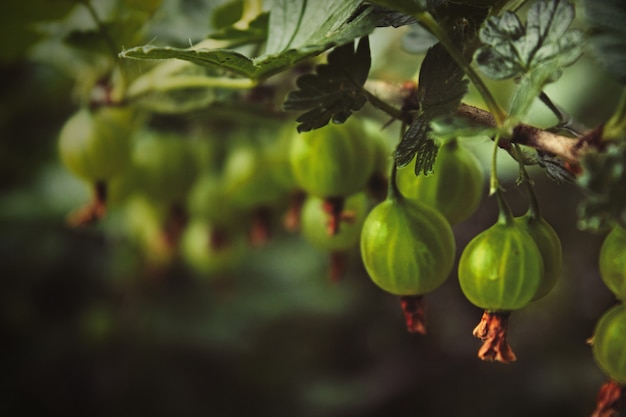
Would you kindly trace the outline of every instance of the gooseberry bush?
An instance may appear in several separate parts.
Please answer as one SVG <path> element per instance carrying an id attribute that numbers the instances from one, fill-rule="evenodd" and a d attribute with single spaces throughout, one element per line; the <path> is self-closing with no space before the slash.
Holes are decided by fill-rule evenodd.
<path id="1" fill-rule="evenodd" d="M 482 342 L 477 356 L 484 361 L 524 363 L 506 340 L 509 317 L 549 295 L 564 273 L 562 241 L 539 207 L 561 202 L 538 199 L 531 176 L 545 176 L 564 187 L 577 186 L 581 198 L 574 210 L 579 220 L 570 226 L 591 234 L 607 234 L 599 256 L 599 273 L 618 303 L 598 319 L 589 351 L 609 381 L 601 388 L 594 416 L 617 416 L 626 384 L 626 286 L 626 91 L 596 126 L 585 126 L 550 97 L 548 90 L 583 56 L 622 88 L 626 82 L 626 6 L 620 1 L 514 0 L 267 0 L 215 1 L 204 38 L 190 45 L 163 44 L 151 23 L 165 12 L 161 0 L 105 1 L 59 0 L 54 12 L 32 18 L 53 41 L 54 24 L 82 13 L 93 25 L 65 30 L 61 42 L 82 57 L 74 66 L 76 108 L 58 133 L 59 161 L 92 190 L 93 200 L 68 215 L 68 225 L 79 230 L 97 227 L 112 213 L 120 217 L 124 238 L 133 243 L 149 268 L 163 268 L 179 260 L 203 279 L 227 276 L 246 262 L 247 254 L 286 234 L 297 234 L 328 257 L 330 280 L 341 286 L 353 255 L 380 292 L 397 296 L 409 332 L 428 338 L 427 297 L 454 275 L 467 302 L 484 311 L 472 334 Z M 499 213 L 489 226 L 458 248 L 455 231 L 490 205 Z M 410 61 L 411 73 L 394 72 L 394 61 L 383 54 L 388 49 L 401 50 Z M 527 202 L 527 213 L 515 217 L 508 195 L 520 191 Z M 517 181 L 502 180 L 503 158 L 517 175 Z M 539 107 L 549 118 L 537 123 L 534 115 Z"/>

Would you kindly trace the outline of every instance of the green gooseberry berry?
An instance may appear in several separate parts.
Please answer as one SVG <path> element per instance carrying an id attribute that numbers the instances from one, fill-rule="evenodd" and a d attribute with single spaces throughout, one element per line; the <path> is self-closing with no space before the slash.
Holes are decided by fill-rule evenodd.
<path id="1" fill-rule="evenodd" d="M 465 296 L 472 304 L 491 312 L 516 310 L 525 306 L 535 297 L 544 271 L 544 266 L 542 257 L 538 247 L 534 240 L 524 227 L 510 217 L 501 215 L 496 223 L 473 238 L 463 250 L 458 267 L 458 276 L 461 289 Z"/>
<path id="2" fill-rule="evenodd" d="M 484 183 L 481 165 L 475 156 L 455 139 L 451 139 L 439 147 L 433 169 L 434 173 L 427 175 L 415 175 L 415 169 L 416 157 L 409 165 L 398 169 L 397 178 L 397 186 L 405 197 L 419 201 L 432 206 L 441 212 L 451 224 L 457 224 L 469 218 L 477 209 L 483 197 L 483 187 Z"/>
<path id="3" fill-rule="evenodd" d="M 532 237 L 541 254 L 544 268 L 543 273 L 533 300 L 538 300 L 548 294 L 552 289 L 561 275 L 562 269 L 562 247 L 559 237 L 556 232 L 548 222 L 541 216 L 530 211 L 523 216 L 515 218 L 516 223 Z"/>
<path id="4" fill-rule="evenodd" d="M 59 154 L 64 165 L 73 173 L 83 179 L 94 183 L 99 182 L 106 182 L 124 170 L 130 158 L 131 148 L 130 138 L 133 127 L 134 111 L 126 108 L 108 107 L 103 107 L 93 110 L 81 108 L 66 121 L 59 134 Z"/>
<path id="5" fill-rule="evenodd" d="M 608 310 L 598 321 L 595 327 L 594 334 L 592 341 L 592 349 L 595 360 L 598 365 L 606 375 L 621 385 L 626 385 L 626 308 L 622 303 Z"/>
<path id="6" fill-rule="evenodd" d="M 233 269 L 240 263 L 245 255 L 246 243 L 244 237 L 239 233 L 233 232 L 227 229 L 219 229 L 213 226 L 204 219 L 194 218 L 187 226 L 181 238 L 181 252 L 183 260 L 194 270 L 199 273 L 205 275 L 219 274 Z"/>
<path id="7" fill-rule="evenodd" d="M 295 178 L 300 187 L 308 193 L 322 198 L 346 196 L 363 190 L 373 173 L 375 161 L 375 146 L 358 119 L 353 116 L 343 124 L 331 124 L 315 130 L 293 135 L 291 144 L 289 159 Z"/>
<path id="8" fill-rule="evenodd" d="M 312 196 L 308 196 L 302 208 L 301 219 L 303 237 L 315 246 L 323 250 L 334 251 L 340 251 L 347 250 L 357 245 L 359 241 L 362 226 L 368 211 L 369 205 L 367 197 L 362 191 L 346 198 L 341 212 L 338 218 L 341 224 L 337 229 L 337 233 L 332 233 L 329 229 L 329 222 L 333 221 L 333 216 L 330 215 L 325 207 L 325 201 L 318 197 Z"/>
<path id="9" fill-rule="evenodd" d="M 626 229 L 616 224 L 606 237 L 601 247 L 599 259 L 599 266 L 601 277 L 606 286 L 613 292 L 618 299 L 626 302 Z"/>
<path id="10" fill-rule="evenodd" d="M 373 208 L 366 218 L 361 233 L 360 245 L 363 262 L 368 273 L 373 282 L 387 292 L 402 296 L 422 295 L 433 291 L 445 281 L 453 267 L 455 255 L 455 240 L 450 225 L 440 213 L 431 207 L 417 201 L 400 198 L 387 199 Z"/>

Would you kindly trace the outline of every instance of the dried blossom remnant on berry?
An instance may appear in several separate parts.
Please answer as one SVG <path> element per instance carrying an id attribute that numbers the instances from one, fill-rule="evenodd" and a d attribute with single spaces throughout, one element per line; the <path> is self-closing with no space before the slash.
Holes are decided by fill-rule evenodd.
<path id="1" fill-rule="evenodd" d="M 488 361 L 495 361 L 507 364 L 516 360 L 516 356 L 512 350 L 506 339 L 507 334 L 509 313 L 495 312 L 484 311 L 480 322 L 473 331 L 473 335 L 484 342 L 478 352 L 478 357 L 483 360 Z"/>

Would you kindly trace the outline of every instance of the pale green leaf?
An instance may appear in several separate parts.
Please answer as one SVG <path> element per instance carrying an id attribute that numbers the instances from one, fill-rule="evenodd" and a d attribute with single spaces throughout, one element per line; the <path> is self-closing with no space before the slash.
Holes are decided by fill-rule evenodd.
<path id="1" fill-rule="evenodd" d="M 506 12 L 500 17 L 495 16 L 488 19 L 478 35 L 483 45 L 475 52 L 475 60 L 483 72 L 491 78 L 504 79 L 528 74 L 543 66 L 560 69 L 573 63 L 581 56 L 584 39 L 583 32 L 569 28 L 574 18 L 574 7 L 570 2 L 562 0 L 545 0 L 535 2 L 528 11 L 526 25 L 512 12 Z M 554 81 L 557 77 L 553 76 L 548 79 L 533 78 L 541 82 Z"/>
<path id="2" fill-rule="evenodd" d="M 585 14 L 592 28 L 592 34 L 590 38 L 591 48 L 591 52 L 600 62 L 610 74 L 623 84 L 626 84 L 626 1 L 620 0 L 607 0 L 603 1 L 593 0 L 583 0 Z"/>
<path id="3" fill-rule="evenodd" d="M 323 4 L 308 2 L 303 15 L 306 19 L 289 41 L 285 41 L 287 32 L 280 34 L 272 34 L 272 26 L 270 22 L 270 36 L 283 41 L 272 40 L 273 48 L 290 47 L 279 52 L 266 54 L 252 59 L 234 50 L 222 49 L 158 47 L 149 45 L 132 48 L 121 52 L 120 57 L 128 58 L 156 60 L 169 59 L 180 59 L 213 69 L 220 68 L 230 71 L 236 75 L 257 80 L 261 80 L 289 68 L 298 62 L 319 54 L 335 46 L 344 44 L 372 32 L 381 17 L 373 13 L 371 8 L 366 8 L 357 15 L 352 15 L 359 2 L 352 0 L 348 2 L 327 0 L 327 10 L 333 10 L 339 13 L 329 20 L 327 15 L 322 23 L 321 19 L 322 13 L 318 10 Z"/>

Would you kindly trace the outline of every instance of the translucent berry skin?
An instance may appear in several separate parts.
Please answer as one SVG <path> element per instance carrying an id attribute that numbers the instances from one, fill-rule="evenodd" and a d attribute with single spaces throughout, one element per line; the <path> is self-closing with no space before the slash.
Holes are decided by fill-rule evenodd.
<path id="1" fill-rule="evenodd" d="M 360 243 L 362 259 L 369 275 L 373 282 L 385 291 L 397 295 L 421 295 L 433 291 L 445 281 L 453 267 L 455 252 L 455 242 L 453 233 L 449 224 L 443 216 L 433 208 L 421 203 L 404 199 L 400 201 L 393 199 L 387 199 L 372 209 L 363 226 Z"/>
<path id="2" fill-rule="evenodd" d="M 141 191 L 155 201 L 170 204 L 184 201 L 196 177 L 197 171 L 197 162 L 187 141 L 179 136 L 171 134 L 152 131 L 145 131 L 138 139 L 134 150 L 132 162 L 140 183 Z"/>
<path id="3" fill-rule="evenodd" d="M 233 269 L 242 262 L 246 249 L 245 239 L 239 233 L 229 233 L 224 237 L 224 241 L 217 245 L 211 243 L 211 235 L 213 231 L 211 224 L 201 219 L 193 219 L 187 226 L 181 238 L 181 251 L 183 259 L 190 267 L 198 273 L 204 275 L 209 275 L 223 273 Z"/>
<path id="4" fill-rule="evenodd" d="M 106 182 L 124 170 L 130 158 L 131 150 L 130 136 L 132 131 L 134 113 L 127 109 L 105 107 L 93 111 L 86 108 L 80 109 L 69 118 L 61 129 L 59 136 L 59 154 L 64 165 L 75 175 L 85 180 L 93 182 L 101 181 Z"/>
<path id="5" fill-rule="evenodd" d="M 308 197 L 302 209 L 302 232 L 305 239 L 320 249 L 332 251 L 341 251 L 349 249 L 358 245 L 362 226 L 368 212 L 369 204 L 366 195 L 361 192 L 348 197 L 345 201 L 343 211 L 344 215 L 350 215 L 349 219 L 341 220 L 338 233 L 333 235 L 329 233 L 327 226 L 330 219 L 330 215 L 324 208 L 324 200 L 318 197 L 312 196 Z"/>
<path id="6" fill-rule="evenodd" d="M 451 140 L 440 147 L 433 168 L 433 174 L 415 176 L 415 158 L 408 166 L 398 169 L 397 178 L 397 185 L 403 196 L 430 205 L 440 211 L 451 224 L 457 224 L 469 218 L 477 209 L 483 197 L 484 180 L 481 165 L 475 156 L 455 140 Z"/>
<path id="7" fill-rule="evenodd" d="M 613 292 L 618 299 L 626 302 L 626 229 L 616 225 L 607 236 L 602 245 L 599 258 L 599 266 L 601 277 L 606 286 Z"/>
<path id="8" fill-rule="evenodd" d="M 542 278 L 539 283 L 539 286 L 533 300 L 538 300 L 545 296 L 552 290 L 562 273 L 562 246 L 559 238 L 557 234 L 550 224 L 542 217 L 536 217 L 528 213 L 525 215 L 514 219 L 534 240 L 541 254 L 544 267 Z"/>
<path id="9" fill-rule="evenodd" d="M 270 150 L 259 144 L 242 142 L 235 145 L 230 151 L 225 163 L 223 177 L 226 196 L 236 206 L 243 209 L 247 209 L 262 206 L 272 206 L 286 196 L 287 190 L 279 179 L 279 173 L 284 173 L 285 160 L 278 154 L 272 154 Z"/>
<path id="10" fill-rule="evenodd" d="M 622 303 L 607 311 L 598 321 L 595 328 L 592 345 L 593 354 L 597 364 L 607 376 L 614 380 L 621 385 L 626 385 L 626 308 Z"/>
<path id="11" fill-rule="evenodd" d="M 469 301 L 476 306 L 489 311 L 508 311 L 520 309 L 529 303 L 535 297 L 544 269 L 542 256 L 532 237 L 516 223 L 512 221 L 510 223 L 499 222 L 482 232 L 470 241 L 463 251 L 459 263 L 458 274 L 461 290 Z"/>
<path id="12" fill-rule="evenodd" d="M 299 186 L 310 194 L 320 197 L 335 197 L 351 195 L 364 189 L 373 172 L 375 163 L 375 148 L 374 141 L 369 138 L 358 120 L 352 117 L 345 124 L 339 125 L 331 124 L 319 129 L 294 135 L 292 139 L 289 158 L 293 174 Z"/>

